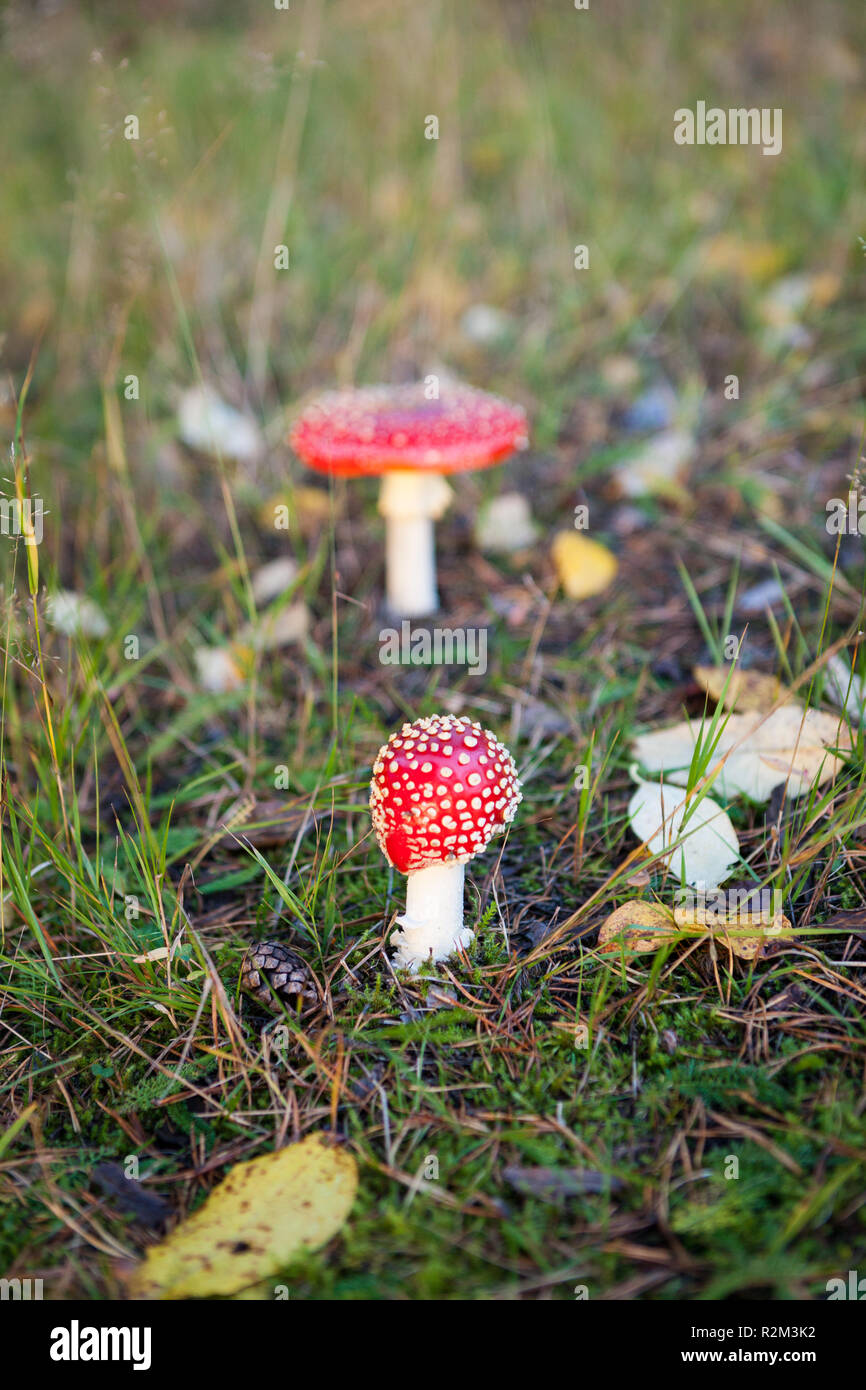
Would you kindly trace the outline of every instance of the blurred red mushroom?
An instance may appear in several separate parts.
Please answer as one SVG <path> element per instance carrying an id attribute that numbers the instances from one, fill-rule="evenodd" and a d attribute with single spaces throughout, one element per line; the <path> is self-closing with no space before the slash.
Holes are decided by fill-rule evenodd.
<path id="1" fill-rule="evenodd" d="M 521 799 L 520 784 L 512 756 L 490 731 L 468 718 L 448 715 L 424 718 L 403 725 L 379 751 L 373 770 L 370 800 L 372 820 L 380 849 L 392 867 L 407 875 L 406 913 L 396 920 L 402 928 L 391 941 L 397 948 L 394 963 L 415 973 L 423 964 L 439 961 L 471 943 L 474 933 L 463 925 L 464 866 L 512 821 Z"/>
<path id="2" fill-rule="evenodd" d="M 433 523 L 446 511 L 452 492 L 442 475 L 491 466 L 527 444 L 527 424 L 524 409 L 493 395 L 457 384 L 443 382 L 436 397 L 428 400 L 427 385 L 373 387 L 327 393 L 307 407 L 296 420 L 289 438 L 293 449 L 307 465 L 322 472 L 340 475 L 384 475 L 379 500 L 379 512 L 387 519 L 386 582 L 388 608 L 398 617 L 424 616 L 438 608 Z"/>

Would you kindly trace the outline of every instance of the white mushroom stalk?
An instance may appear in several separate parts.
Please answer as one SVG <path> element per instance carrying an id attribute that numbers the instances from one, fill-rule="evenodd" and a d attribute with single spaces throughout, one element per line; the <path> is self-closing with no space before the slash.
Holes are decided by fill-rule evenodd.
<path id="1" fill-rule="evenodd" d="M 434 963 L 444 960 L 456 950 L 468 948 L 474 938 L 474 931 L 464 926 L 464 863 L 449 861 L 408 874 L 406 894 L 406 912 L 395 920 L 403 930 L 392 935 L 391 944 L 397 948 L 393 959 L 394 965 L 415 972 L 425 963 Z"/>
<path id="2" fill-rule="evenodd" d="M 436 574 L 434 523 L 445 513 L 452 497 L 452 489 L 439 474 L 397 470 L 384 475 L 377 507 L 386 520 L 386 600 L 388 609 L 395 615 L 409 618 L 427 616 L 438 609 Z"/>
<path id="3" fill-rule="evenodd" d="M 406 912 L 395 920 L 400 929 L 392 939 L 395 966 L 415 972 L 471 945 L 474 934 L 463 921 L 464 866 L 512 821 L 521 797 L 516 768 L 510 753 L 492 734 L 470 718 L 447 715 L 425 718 L 404 726 L 381 748 L 374 765 L 370 799 L 372 821 L 379 845 L 389 863 L 407 876 Z"/>

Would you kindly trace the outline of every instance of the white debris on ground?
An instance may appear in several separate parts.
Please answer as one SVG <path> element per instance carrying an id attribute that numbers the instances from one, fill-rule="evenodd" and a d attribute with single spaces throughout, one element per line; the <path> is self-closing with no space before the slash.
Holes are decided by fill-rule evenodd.
<path id="1" fill-rule="evenodd" d="M 613 478 L 620 494 L 625 497 L 636 498 L 675 487 L 684 481 L 686 471 L 695 454 L 696 444 L 693 434 L 683 429 L 671 428 L 650 437 L 631 454 L 618 462 L 613 471 Z"/>
<path id="2" fill-rule="evenodd" d="M 239 689 L 244 684 L 244 677 L 229 647 L 201 647 L 195 648 L 193 655 L 200 687 L 209 693 L 222 694 Z"/>
<path id="3" fill-rule="evenodd" d="M 524 549 L 534 543 L 538 534 L 538 528 L 534 522 L 528 500 L 521 493 L 514 491 L 501 494 L 482 506 L 477 517 L 474 533 L 476 544 L 485 553 L 510 553 Z"/>
<path id="4" fill-rule="evenodd" d="M 769 579 L 761 582 L 745 591 L 740 597 L 736 606 L 737 613 L 745 615 L 761 613 L 767 608 L 782 602 L 785 596 L 785 591 L 781 584 L 775 579 Z"/>
<path id="5" fill-rule="evenodd" d="M 199 686 L 208 693 L 222 694 L 240 689 L 246 682 L 251 672 L 254 654 L 275 651 L 303 640 L 309 630 L 310 616 L 307 606 L 302 600 L 285 606 L 276 605 L 262 613 L 255 623 L 245 623 L 231 643 L 221 646 L 198 646 L 193 652 Z"/>
<path id="6" fill-rule="evenodd" d="M 866 697 L 862 683 L 858 675 L 852 671 L 849 658 L 839 651 L 829 660 L 826 667 L 825 688 L 828 695 L 839 708 L 843 709 L 855 723 L 861 723 L 863 719 L 863 708 Z"/>
<path id="7" fill-rule="evenodd" d="M 462 316 L 460 326 L 462 334 L 472 342 L 481 346 L 491 346 L 506 336 L 512 325 L 512 321 L 507 314 L 493 306 L 483 303 L 477 303 L 469 307 Z"/>
<path id="8" fill-rule="evenodd" d="M 179 403 L 178 418 L 180 438 L 189 446 L 210 455 L 218 455 L 243 463 L 255 463 L 263 453 L 263 437 L 255 421 L 228 404 L 209 386 L 196 386 L 184 392 Z"/>
<path id="9" fill-rule="evenodd" d="M 262 606 L 285 593 L 294 583 L 299 572 L 297 563 L 289 557 L 280 557 L 260 567 L 252 577 L 252 591 L 257 605 Z"/>
<path id="10" fill-rule="evenodd" d="M 810 310 L 824 308 L 837 297 L 840 287 L 838 277 L 829 271 L 813 274 L 804 272 L 788 275 L 776 280 L 760 300 L 757 307 L 758 314 L 763 323 L 762 345 L 767 352 L 796 349 L 806 350 L 812 345 L 814 337 L 801 320 Z"/>
<path id="11" fill-rule="evenodd" d="M 302 640 L 308 632 L 310 617 L 306 603 L 299 601 L 286 606 L 277 607 L 262 614 L 255 625 L 246 624 L 238 634 L 238 644 L 258 652 L 273 651 Z"/>
<path id="12" fill-rule="evenodd" d="M 69 590 L 60 590 L 49 596 L 46 603 L 46 614 L 48 623 L 58 631 L 69 636 L 84 636 L 98 639 L 107 636 L 110 626 L 100 607 L 91 599 L 85 595 Z"/>

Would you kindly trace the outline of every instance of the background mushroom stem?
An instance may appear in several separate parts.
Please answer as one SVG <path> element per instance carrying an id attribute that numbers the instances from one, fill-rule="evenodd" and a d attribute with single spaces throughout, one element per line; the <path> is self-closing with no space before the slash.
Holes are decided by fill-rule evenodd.
<path id="1" fill-rule="evenodd" d="M 402 617 L 420 617 L 435 612 L 438 606 L 435 552 L 434 522 L 443 515 L 451 500 L 452 490 L 440 475 L 395 470 L 383 478 L 379 501 L 379 510 L 386 520 L 386 598 L 389 611 Z"/>
<path id="2" fill-rule="evenodd" d="M 396 966 L 415 972 L 427 963 L 444 960 L 460 947 L 468 947 L 475 934 L 463 925 L 464 865 L 455 861 L 448 861 L 410 873 L 407 879 L 406 912 L 396 919 L 402 930 L 392 937 L 392 945 L 397 948 L 393 961 Z"/>

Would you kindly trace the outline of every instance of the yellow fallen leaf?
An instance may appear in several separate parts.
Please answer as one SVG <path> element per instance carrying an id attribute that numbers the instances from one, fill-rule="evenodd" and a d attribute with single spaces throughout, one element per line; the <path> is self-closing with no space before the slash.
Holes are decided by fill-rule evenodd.
<path id="1" fill-rule="evenodd" d="M 657 950 L 662 941 L 677 934 L 672 911 L 660 904 L 641 900 L 631 900 L 613 911 L 606 919 L 600 928 L 597 943 L 598 948 L 603 951 L 617 951 L 623 947 L 628 951 L 643 952 Z"/>
<path id="2" fill-rule="evenodd" d="M 335 509 L 339 510 L 338 500 L 327 489 L 304 485 L 294 488 L 294 507 L 300 522 L 328 522 L 334 513 Z"/>
<path id="3" fill-rule="evenodd" d="M 811 293 L 812 302 L 818 307 L 823 308 L 833 302 L 838 296 L 842 288 L 842 281 L 838 275 L 829 271 L 824 271 L 815 274 L 812 278 Z"/>
<path id="4" fill-rule="evenodd" d="M 700 264 L 703 271 L 712 274 L 728 274 L 746 281 L 767 281 L 780 270 L 785 261 L 785 252 L 779 245 L 766 241 L 748 241 L 724 232 L 704 241 L 701 249 Z"/>
<path id="5" fill-rule="evenodd" d="M 578 600 L 598 594 L 608 587 L 617 573 L 618 563 L 613 554 L 603 545 L 576 532 L 560 532 L 554 538 L 551 549 L 552 558 L 561 584 L 566 595 L 570 598 Z"/>
<path id="6" fill-rule="evenodd" d="M 769 895 L 764 891 L 753 889 L 732 889 L 725 892 L 705 894 L 693 901 L 675 906 L 673 910 L 674 921 L 682 928 L 707 928 L 728 927 L 742 929 L 754 928 L 775 930 L 783 926 L 786 920 L 780 907 L 767 905 L 765 900 Z M 775 893 L 771 898 L 781 896 Z"/>
<path id="7" fill-rule="evenodd" d="M 768 909 L 744 910 L 722 913 L 700 909 L 677 907 L 674 911 L 674 920 L 680 930 L 706 933 L 722 943 L 741 959 L 753 960 L 761 954 L 768 939 L 789 940 L 794 936 L 791 921 L 780 911 L 773 912 Z"/>
<path id="8" fill-rule="evenodd" d="M 339 511 L 339 495 L 332 496 L 328 490 L 312 486 L 302 485 L 292 489 L 279 492 L 270 497 L 258 510 L 259 525 L 266 531 L 279 531 L 284 533 L 296 524 L 305 534 L 316 530 L 329 522 L 332 516 Z"/>
<path id="9" fill-rule="evenodd" d="M 357 1189 L 357 1165 L 348 1151 L 331 1145 L 317 1132 L 294 1145 L 235 1166 L 196 1212 L 180 1224 L 164 1241 L 150 1249 L 131 1277 L 130 1294 L 136 1299 L 175 1299 L 233 1294 L 280 1272 L 299 1251 L 320 1248 L 338 1232 L 350 1213 Z"/>
<path id="10" fill-rule="evenodd" d="M 784 940 L 793 940 L 792 924 L 784 915 L 779 926 L 766 928 L 757 936 L 741 936 L 736 933 L 744 928 L 733 925 L 727 930 L 717 930 L 712 936 L 719 938 L 741 959 L 752 960 L 764 953 L 766 942 L 771 939 Z"/>
<path id="11" fill-rule="evenodd" d="M 390 227 L 397 223 L 411 212 L 415 201 L 412 194 L 410 181 L 405 175 L 389 169 L 371 188 L 371 210 L 376 219 L 384 222 Z"/>
<path id="12" fill-rule="evenodd" d="M 777 702 L 785 691 L 780 679 L 761 672 L 735 669 L 731 671 L 731 666 L 696 666 L 693 671 L 695 679 L 714 701 L 723 703 L 725 708 L 736 709 L 740 713 L 758 710 L 766 712 Z"/>
<path id="13" fill-rule="evenodd" d="M 501 143 L 494 140 L 478 140 L 471 145 L 467 152 L 467 161 L 473 173 L 484 178 L 495 177 L 502 168 L 505 156 Z"/>
<path id="14" fill-rule="evenodd" d="M 713 912 L 697 907 L 675 907 L 672 911 L 662 904 L 640 900 L 633 900 L 619 907 L 608 916 L 599 931 L 597 946 L 602 952 L 612 953 L 623 950 L 634 953 L 655 952 L 665 939 L 687 936 L 705 936 L 721 943 L 740 959 L 755 960 L 763 951 L 768 940 L 792 940 L 794 935 L 791 922 L 780 912 L 741 910 L 730 914 Z"/>

